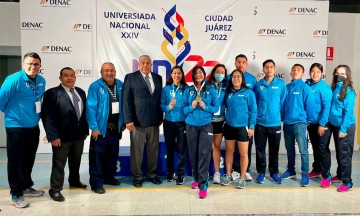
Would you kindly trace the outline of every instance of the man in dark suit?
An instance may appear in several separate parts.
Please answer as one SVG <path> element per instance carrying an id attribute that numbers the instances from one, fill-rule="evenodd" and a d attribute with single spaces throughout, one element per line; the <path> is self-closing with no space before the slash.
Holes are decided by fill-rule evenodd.
<path id="1" fill-rule="evenodd" d="M 147 144 L 147 156 L 148 160 L 147 167 L 147 176 L 148 180 L 155 184 L 161 184 L 162 182 L 156 175 L 158 157 L 159 143 L 159 126 L 161 125 L 163 118 L 163 114 L 160 107 L 162 87 L 162 77 L 159 75 L 151 72 L 152 61 L 150 57 L 146 55 L 140 56 L 138 64 L 139 70 L 135 72 L 127 74 L 124 81 L 123 96 L 123 104 L 124 120 L 126 127 L 130 132 L 130 147 L 131 169 L 134 176 L 133 186 L 138 187 L 142 187 L 142 180 L 143 174 L 141 168 L 145 143 Z"/>
<path id="2" fill-rule="evenodd" d="M 52 145 L 53 156 L 52 163 L 52 169 L 50 182 L 51 186 L 49 193 L 53 200 L 61 202 L 65 200 L 65 199 L 60 192 L 63 188 L 64 176 L 64 169 L 67 159 L 69 160 L 69 180 L 70 187 L 81 188 L 86 188 L 87 186 L 80 181 L 79 169 L 85 140 L 89 133 L 89 128 L 86 119 L 86 93 L 80 88 L 74 87 L 76 79 L 75 72 L 71 67 L 65 67 L 60 72 L 60 78 L 61 84 L 57 87 L 47 90 L 44 95 L 41 116 L 48 140 Z"/>

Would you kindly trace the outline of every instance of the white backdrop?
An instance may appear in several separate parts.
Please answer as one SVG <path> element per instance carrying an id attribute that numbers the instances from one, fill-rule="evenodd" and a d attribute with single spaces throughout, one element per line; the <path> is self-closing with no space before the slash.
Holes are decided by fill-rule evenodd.
<path id="1" fill-rule="evenodd" d="M 295 63 L 303 64 L 307 70 L 314 61 L 326 65 L 325 59 L 327 39 L 328 9 L 328 1 L 281 1 L 233 0 L 165 1 L 155 0 L 151 1 L 99 0 L 63 0 L 59 1 L 43 0 L 39 2 L 21 1 L 22 43 L 22 54 L 33 50 L 41 55 L 43 67 L 41 71 L 47 81 L 47 88 L 59 85 L 58 76 L 60 69 L 66 66 L 74 67 L 78 74 L 77 85 L 86 90 L 91 82 L 99 77 L 99 67 L 105 60 L 114 62 L 117 72 L 117 77 L 122 80 L 126 74 L 136 70 L 137 60 L 140 55 L 147 54 L 153 58 L 153 71 L 163 76 L 164 84 L 172 65 L 182 64 L 187 77 L 192 75 L 188 73 L 194 65 L 203 65 L 208 73 L 217 62 L 225 64 L 229 71 L 234 70 L 234 57 L 242 52 L 249 57 L 248 71 L 260 78 L 263 60 L 273 58 L 277 65 L 277 75 L 288 82 L 290 78 L 289 74 L 291 66 Z M 51 152 L 50 145 L 39 145 L 39 152 Z M 122 146 L 129 146 L 129 135 L 125 134 L 121 142 Z M 46 142 L 44 130 L 41 130 L 41 138 Z"/>
<path id="2" fill-rule="evenodd" d="M 40 1 L 20 1 L 21 28 L 21 39 L 22 55 L 28 52 L 37 52 L 42 59 L 42 66 L 40 74 L 44 76 L 47 82 L 46 89 L 59 85 L 59 73 L 62 68 L 68 66 L 73 68 L 76 72 L 77 76 L 76 85 L 87 91 L 88 87 L 92 81 L 92 63 L 91 58 L 92 54 L 91 41 L 91 5 L 89 0 L 62 0 L 58 1 L 48 0 L 42 0 Z M 40 121 L 40 143 L 38 153 L 52 153 L 51 146 L 47 141 L 45 132 Z M 84 149 L 88 152 L 88 141 Z"/>

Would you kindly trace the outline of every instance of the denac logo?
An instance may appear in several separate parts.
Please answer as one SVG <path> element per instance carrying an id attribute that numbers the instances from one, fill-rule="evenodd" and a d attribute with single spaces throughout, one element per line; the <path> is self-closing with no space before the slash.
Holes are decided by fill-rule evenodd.
<path id="1" fill-rule="evenodd" d="M 285 37 L 286 35 L 286 29 L 259 29 L 258 32 L 258 36 L 277 37 Z"/>
<path id="2" fill-rule="evenodd" d="M 92 70 L 88 69 L 76 69 L 75 72 L 76 76 L 79 77 L 92 77 Z"/>
<path id="3" fill-rule="evenodd" d="M 73 30 L 76 31 L 84 31 L 91 32 L 91 24 L 83 24 L 77 23 L 73 25 Z"/>
<path id="4" fill-rule="evenodd" d="M 44 23 L 42 22 L 22 22 L 21 25 L 21 30 L 42 30 L 44 26 Z"/>
<path id="5" fill-rule="evenodd" d="M 328 33 L 328 31 L 324 30 L 314 30 L 313 35 L 312 33 L 313 37 L 321 38 L 323 38 L 327 37 Z"/>
<path id="6" fill-rule="evenodd" d="M 314 7 L 290 7 L 288 11 L 290 15 L 316 15 L 318 12 L 318 8 Z"/>
<path id="7" fill-rule="evenodd" d="M 68 8 L 71 4 L 71 0 L 40 0 L 40 3 L 41 7 L 57 7 Z"/>
<path id="8" fill-rule="evenodd" d="M 42 46 L 41 50 L 43 53 L 50 54 L 70 54 L 72 51 L 72 47 L 70 46 Z"/>
<path id="9" fill-rule="evenodd" d="M 293 52 L 295 51 L 289 51 L 287 55 L 288 59 L 314 59 L 316 57 L 316 53 L 314 52 L 305 52 L 299 51 Z"/>

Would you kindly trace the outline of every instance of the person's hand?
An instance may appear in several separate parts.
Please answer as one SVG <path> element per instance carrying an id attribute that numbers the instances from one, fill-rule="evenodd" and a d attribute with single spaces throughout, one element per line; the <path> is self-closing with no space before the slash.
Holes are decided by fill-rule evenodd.
<path id="1" fill-rule="evenodd" d="M 133 122 L 129 122 L 131 123 L 126 124 L 126 128 L 131 132 L 135 131 L 135 127 Z"/>
<path id="2" fill-rule="evenodd" d="M 318 129 L 318 134 L 319 136 L 323 136 L 325 132 L 325 127 L 321 126 L 319 126 Z"/>
<path id="3" fill-rule="evenodd" d="M 200 100 L 199 105 L 202 109 L 205 109 L 205 103 L 202 101 L 201 102 Z"/>
<path id="4" fill-rule="evenodd" d="M 94 130 L 96 131 L 92 131 L 91 136 L 96 142 L 97 140 L 99 135 L 101 135 L 100 131 L 98 130 Z"/>
<path id="5" fill-rule="evenodd" d="M 344 133 L 339 132 L 339 138 L 343 138 L 346 137 L 347 134 L 342 134 Z"/>
<path id="6" fill-rule="evenodd" d="M 253 137 L 254 133 L 254 129 L 248 129 L 248 136 L 249 138 Z"/>
<path id="7" fill-rule="evenodd" d="M 199 101 L 195 100 L 193 101 L 192 102 L 192 107 L 195 108 L 197 106 L 198 102 Z"/>
<path id="8" fill-rule="evenodd" d="M 56 139 L 51 142 L 52 146 L 56 147 L 60 147 L 61 145 L 61 141 L 59 137 L 58 139 Z"/>

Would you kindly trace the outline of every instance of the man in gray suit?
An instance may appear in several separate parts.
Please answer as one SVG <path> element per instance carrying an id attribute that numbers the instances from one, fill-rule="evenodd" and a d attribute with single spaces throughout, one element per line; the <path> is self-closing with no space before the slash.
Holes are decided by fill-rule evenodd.
<path id="1" fill-rule="evenodd" d="M 140 56 L 138 65 L 139 70 L 135 72 L 127 74 L 125 77 L 123 91 L 123 104 L 124 120 L 126 127 L 130 132 L 130 144 L 131 170 L 134 176 L 134 180 L 133 185 L 136 187 L 142 187 L 142 180 L 143 174 L 141 168 L 145 143 L 147 144 L 147 156 L 148 160 L 147 167 L 147 179 L 155 184 L 161 184 L 162 182 L 156 175 L 158 157 L 159 143 L 159 126 L 161 125 L 163 118 L 163 114 L 160 106 L 162 87 L 162 77 L 155 73 L 151 72 L 152 60 L 147 54 Z"/>

